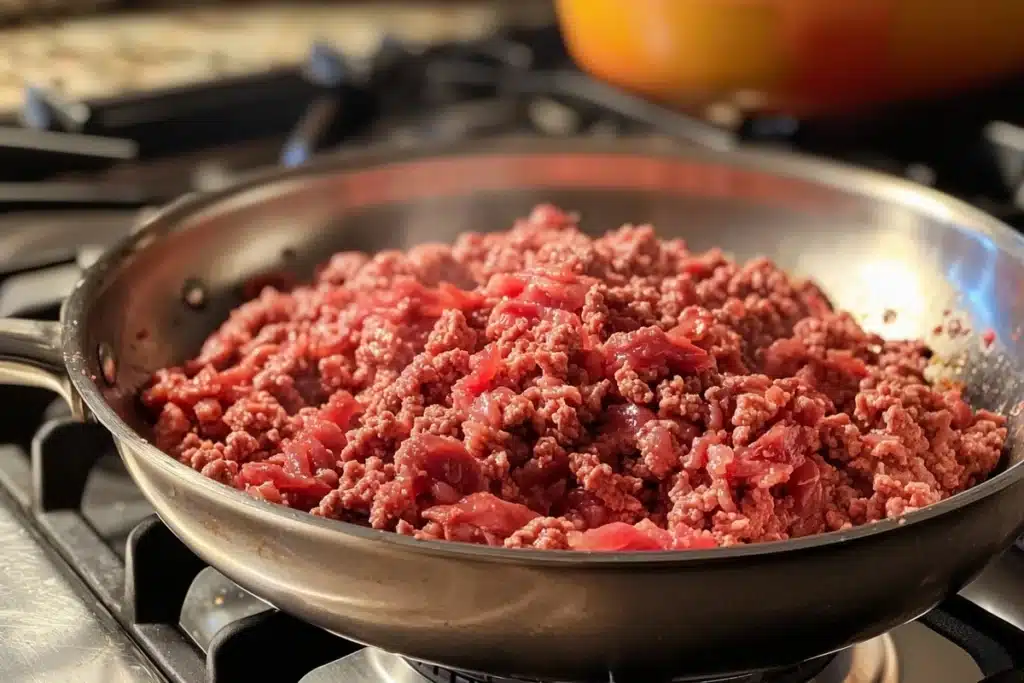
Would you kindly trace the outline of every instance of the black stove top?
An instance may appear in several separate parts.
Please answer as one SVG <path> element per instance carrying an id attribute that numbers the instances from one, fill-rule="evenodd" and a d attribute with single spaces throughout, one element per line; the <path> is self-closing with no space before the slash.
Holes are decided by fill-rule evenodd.
<path id="1" fill-rule="evenodd" d="M 365 144 L 400 146 L 512 133 L 546 136 L 661 135 L 721 146 L 739 140 L 818 154 L 905 176 L 950 192 L 1024 228 L 1024 191 L 1024 83 L 1005 83 L 968 98 L 905 107 L 852 121 L 800 122 L 778 117 L 745 118 L 732 104 L 732 115 L 714 117 L 719 123 L 662 109 L 600 84 L 572 69 L 553 29 L 511 32 L 471 43 L 422 48 L 385 38 L 374 58 L 357 64 L 326 45 L 313 45 L 307 64 L 291 69 L 176 90 L 87 103 L 66 102 L 40 89 L 27 88 L 24 108 L 5 117 L 0 133 L 0 316 L 55 318 L 60 301 L 99 251 L 131 230 L 143 211 L 183 193 L 229 184 L 237 174 L 260 167 L 301 164 L 313 154 Z M 98 425 L 75 423 L 52 395 L 37 389 L 0 387 L 0 577 L 0 679 L 15 681 L 277 681 L 283 683 L 502 683 L 500 679 L 417 664 L 341 639 L 274 610 L 198 560 L 156 517 L 123 470 L 107 433 Z M 1012 551 L 971 589 L 915 622 L 865 644 L 788 669 L 738 678 L 736 683 L 966 683 L 1015 665 L 1024 652 L 1024 632 L 993 615 L 998 614 L 1024 628 L 1024 554 Z"/>

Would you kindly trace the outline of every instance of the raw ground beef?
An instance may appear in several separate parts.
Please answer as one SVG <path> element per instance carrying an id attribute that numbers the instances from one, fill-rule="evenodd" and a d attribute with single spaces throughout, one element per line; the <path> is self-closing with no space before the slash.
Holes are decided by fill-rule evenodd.
<path id="1" fill-rule="evenodd" d="M 716 250 L 691 254 L 680 240 L 660 241 L 650 226 L 626 226 L 595 240 L 578 231 L 572 216 L 543 205 L 506 233 L 462 235 L 453 247 L 433 244 L 375 254 L 338 253 L 320 270 L 313 284 L 284 292 L 269 287 L 239 309 L 207 340 L 196 360 L 157 372 L 140 398 L 152 413 L 158 446 L 195 470 L 253 496 L 322 516 L 422 538 L 550 549 L 629 550 L 702 548 L 793 538 L 900 516 L 979 483 L 996 467 L 1007 434 L 1002 416 L 971 410 L 955 387 L 932 387 L 923 377 L 930 353 L 920 341 L 889 341 L 865 332 L 849 314 L 834 311 L 816 286 L 790 278 L 764 257 L 738 265 Z"/>

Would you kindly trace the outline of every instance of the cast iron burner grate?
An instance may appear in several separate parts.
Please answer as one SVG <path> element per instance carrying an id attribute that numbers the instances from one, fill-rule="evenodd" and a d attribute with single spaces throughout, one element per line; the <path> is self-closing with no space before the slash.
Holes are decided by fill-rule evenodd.
<path id="1" fill-rule="evenodd" d="M 745 675 L 711 679 L 673 679 L 675 683 L 843 683 L 849 668 L 849 656 L 846 652 L 817 658 L 794 666 L 772 672 L 764 672 Z M 406 662 L 430 683 L 535 683 L 531 681 L 525 681 L 457 671 L 413 661 Z M 633 683 L 611 675 L 606 683 Z M 817 680 L 828 669 L 834 670 L 835 674 L 822 681 Z M 651 677 L 640 676 L 641 683 L 656 683 Z"/>

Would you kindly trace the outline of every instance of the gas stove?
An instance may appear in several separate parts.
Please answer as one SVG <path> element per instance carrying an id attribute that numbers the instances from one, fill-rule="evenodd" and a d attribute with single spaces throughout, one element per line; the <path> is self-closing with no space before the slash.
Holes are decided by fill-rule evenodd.
<path id="1" fill-rule="evenodd" d="M 599 84 L 572 68 L 554 30 L 510 31 L 474 42 L 423 47 L 385 38 L 373 58 L 359 62 L 328 45 L 313 45 L 307 62 L 295 68 L 163 92 L 91 102 L 68 102 L 45 90 L 27 88 L 23 109 L 0 120 L 0 315 L 52 319 L 82 269 L 138 222 L 148 209 L 183 193 L 220 187 L 246 171 L 277 164 L 298 165 L 317 154 L 368 144 L 401 147 L 510 133 L 544 136 L 658 135 L 706 145 L 761 144 L 822 155 L 913 179 L 960 196 L 1024 230 L 1024 83 L 1004 83 L 969 98 L 903 107 L 860 119 L 807 122 L 745 115 L 742 98 L 698 113 L 673 112 Z M 157 518 L 122 468 L 109 437 L 99 425 L 73 423 L 66 408 L 43 390 L 0 386 L 0 635 L 0 678 L 6 681 L 182 682 L 259 680 L 286 683 L 507 683 L 493 676 L 440 669 L 336 637 L 275 610 L 200 561 Z M 966 683 L 1021 664 L 1024 640 L 1024 551 L 1011 550 L 965 591 L 914 622 L 850 649 L 788 668 L 731 679 L 734 683 Z"/>

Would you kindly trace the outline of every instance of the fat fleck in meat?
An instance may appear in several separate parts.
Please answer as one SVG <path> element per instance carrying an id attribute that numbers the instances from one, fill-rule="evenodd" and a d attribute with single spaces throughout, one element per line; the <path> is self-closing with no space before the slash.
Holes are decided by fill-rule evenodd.
<path id="1" fill-rule="evenodd" d="M 929 352 L 919 341 L 887 341 L 865 332 L 848 314 L 834 310 L 816 286 L 792 279 L 765 258 L 735 264 L 718 251 L 691 254 L 680 240 L 660 241 L 649 226 L 626 226 L 595 240 L 580 232 L 569 214 L 542 205 L 506 232 L 462 235 L 453 246 L 431 245 L 369 256 L 347 252 L 333 256 L 312 284 L 283 291 L 268 287 L 232 314 L 192 361 L 157 372 L 140 397 L 152 416 L 158 446 L 203 474 L 265 500 L 324 516 L 422 538 L 544 549 L 635 550 L 707 548 L 804 536 L 899 516 L 980 483 L 995 468 L 1007 436 L 1003 417 L 969 408 L 956 390 L 929 385 L 924 376 Z"/>

